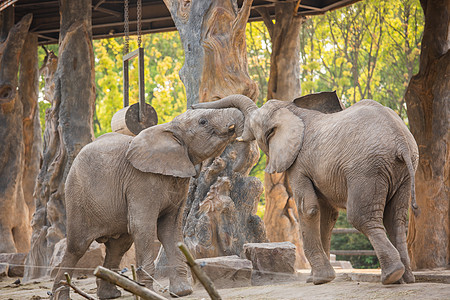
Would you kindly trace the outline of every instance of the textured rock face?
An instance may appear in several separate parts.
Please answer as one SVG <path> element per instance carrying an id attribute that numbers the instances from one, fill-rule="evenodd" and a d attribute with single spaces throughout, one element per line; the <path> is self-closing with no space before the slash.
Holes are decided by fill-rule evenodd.
<path id="1" fill-rule="evenodd" d="M 295 274 L 295 267 L 296 249 L 295 245 L 290 242 L 281 242 L 279 243 L 250 243 L 244 245 L 244 256 L 252 262 L 254 270 L 263 275 L 265 274 L 269 275 L 273 273 L 280 273 Z"/>
<path id="2" fill-rule="evenodd" d="M 0 253 L 27 253 L 30 247 L 31 228 L 30 224 L 31 216 L 34 211 L 33 190 L 36 177 L 39 167 L 40 150 L 41 146 L 40 141 L 41 135 L 39 121 L 39 111 L 37 99 L 38 89 L 38 69 L 37 36 L 28 32 L 32 18 L 31 14 L 24 16 L 20 22 L 13 26 L 14 17 L 13 6 L 1 12 L 0 25 L 7 34 L 8 38 L 0 43 L 0 154 Z"/>
<path id="3" fill-rule="evenodd" d="M 7 276 L 12 277 L 22 277 L 24 273 L 24 262 L 26 257 L 26 253 L 4 253 L 0 254 L 0 269 L 3 267 L 7 267 Z"/>
<path id="4" fill-rule="evenodd" d="M 184 234 L 185 243 L 193 254 L 198 258 L 234 255 L 240 255 L 244 244 L 250 242 L 267 242 L 263 221 L 256 214 L 257 204 L 262 191 L 262 184 L 258 179 L 251 177 L 246 177 L 258 156 L 256 146 L 248 154 L 248 165 L 244 166 L 242 173 L 233 172 L 233 166 L 238 156 L 247 154 L 238 152 L 239 147 L 236 148 L 236 144 L 231 144 L 221 156 L 209 161 L 204 162 L 200 176 L 192 181 L 185 211 Z"/>
<path id="5" fill-rule="evenodd" d="M 252 267 L 252 262 L 249 260 L 240 258 L 235 255 L 231 256 L 226 256 L 210 258 L 197 259 L 196 261 L 202 268 L 208 276 L 213 282 L 216 288 L 231 288 L 249 286 L 251 285 Z M 199 283 L 197 279 L 194 276 L 194 282 Z"/>

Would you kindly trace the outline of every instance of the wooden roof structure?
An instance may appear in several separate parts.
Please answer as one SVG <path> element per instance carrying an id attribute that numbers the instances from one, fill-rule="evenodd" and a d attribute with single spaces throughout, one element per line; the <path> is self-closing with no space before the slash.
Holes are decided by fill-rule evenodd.
<path id="1" fill-rule="evenodd" d="M 11 5 L 14 5 L 15 21 L 16 23 L 25 15 L 29 13 L 33 13 L 33 21 L 29 30 L 38 34 L 39 40 L 39 44 L 51 44 L 58 43 L 60 21 L 59 6 L 59 0 L 6 0 L 0 2 L 0 11 Z M 92 30 L 94 39 L 98 39 L 122 36 L 124 35 L 124 0 L 92 0 Z M 162 0 L 142 0 L 142 34 L 177 30 L 167 8 Z M 298 14 L 303 16 L 322 14 L 330 10 L 336 9 L 360 1 L 358 0 L 302 0 L 299 5 Z M 268 7 L 273 16 L 275 12 L 275 3 L 282 0 L 253 0 L 252 9 L 249 21 L 254 21 L 263 20 L 254 8 L 261 7 Z M 137 0 L 129 0 L 130 35 L 136 34 L 137 27 L 136 14 Z M 243 0 L 238 0 L 238 6 L 242 5 Z M 285 1 L 297 1 L 299 0 L 283 0 Z"/>

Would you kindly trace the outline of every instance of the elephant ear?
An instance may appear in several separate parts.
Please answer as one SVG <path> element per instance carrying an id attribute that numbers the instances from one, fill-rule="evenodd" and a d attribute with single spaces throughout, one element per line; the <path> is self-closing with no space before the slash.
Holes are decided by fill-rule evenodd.
<path id="1" fill-rule="evenodd" d="M 126 156 L 129 162 L 137 169 L 143 172 L 148 172 L 179 177 L 190 177 L 196 175 L 195 167 L 189 158 L 187 149 L 183 141 L 178 137 L 164 124 L 148 128 L 140 132 L 130 143 Z"/>
<path id="2" fill-rule="evenodd" d="M 266 143 L 268 144 L 269 154 L 268 152 L 269 162 L 265 170 L 267 173 L 280 173 L 286 171 L 295 161 L 302 146 L 304 135 L 304 125 L 303 120 L 286 108 L 281 108 L 274 113 L 271 119 L 274 120 L 273 134 Z"/>
<path id="3" fill-rule="evenodd" d="M 328 114 L 338 112 L 344 110 L 344 106 L 338 97 L 335 91 L 331 92 L 323 92 L 306 95 L 301 97 L 297 98 L 293 101 L 296 106 L 307 109 L 319 111 L 323 113 L 327 113 Z"/>

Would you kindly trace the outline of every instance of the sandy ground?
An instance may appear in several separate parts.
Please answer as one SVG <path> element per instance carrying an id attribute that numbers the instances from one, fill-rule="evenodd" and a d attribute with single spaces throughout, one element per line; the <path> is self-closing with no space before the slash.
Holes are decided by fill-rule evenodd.
<path id="1" fill-rule="evenodd" d="M 450 284 L 421 282 L 410 284 L 384 286 L 378 282 L 367 282 L 359 281 L 354 275 L 352 280 L 348 274 L 340 273 L 334 281 L 327 284 L 316 286 L 310 283 L 305 283 L 305 277 L 307 272 L 303 272 L 298 278 L 289 282 L 261 281 L 257 283 L 266 285 L 245 287 L 241 288 L 220 289 L 219 293 L 223 299 L 417 299 L 450 299 Z M 49 299 L 48 293 L 51 289 L 53 282 L 49 280 L 38 281 L 27 284 L 19 285 L 12 283 L 18 278 L 2 278 L 0 282 L 0 299 L 28 300 Z M 74 283 L 84 291 L 94 296 L 96 291 L 95 277 L 74 279 Z M 208 294 L 201 286 L 196 286 L 192 295 L 182 298 L 188 300 L 209 299 Z M 372 281 L 376 280 L 380 270 L 366 271 L 366 277 L 361 279 Z M 122 291 L 122 299 L 134 299 L 130 292 Z M 83 297 L 71 292 L 72 299 L 84 299 Z M 161 285 L 168 286 L 168 280 L 162 280 Z M 169 293 L 159 293 L 170 299 Z"/>

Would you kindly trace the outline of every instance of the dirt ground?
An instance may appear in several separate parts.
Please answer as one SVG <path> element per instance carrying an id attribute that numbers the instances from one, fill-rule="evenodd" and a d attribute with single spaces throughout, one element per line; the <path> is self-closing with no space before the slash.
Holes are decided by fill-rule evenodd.
<path id="1" fill-rule="evenodd" d="M 342 273 L 331 283 L 316 286 L 311 283 L 305 283 L 306 272 L 300 274 L 298 278 L 289 282 L 261 281 L 257 282 L 264 285 L 236 288 L 220 289 L 219 293 L 223 299 L 417 299 L 450 299 L 450 284 L 443 283 L 420 282 L 413 284 L 394 285 L 384 286 L 378 282 L 364 282 L 377 280 L 377 271 L 369 271 L 360 279 L 365 281 L 359 281 L 356 272 L 353 277 Z M 49 299 L 47 292 L 51 291 L 53 282 L 49 280 L 36 281 L 28 284 L 13 284 L 18 278 L 2 278 L 0 282 L 0 299 L 28 300 Z M 95 277 L 74 279 L 74 284 L 94 297 L 96 292 Z M 208 294 L 201 286 L 196 286 L 192 295 L 182 298 L 192 300 L 209 299 Z M 122 299 L 134 299 L 130 292 L 122 291 Z M 72 299 L 84 299 L 83 297 L 71 292 Z M 161 285 L 168 286 L 168 280 L 162 280 Z M 169 293 L 159 293 L 170 299 Z"/>

